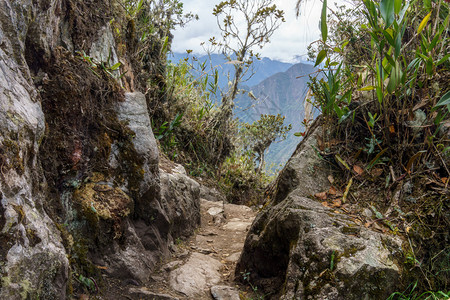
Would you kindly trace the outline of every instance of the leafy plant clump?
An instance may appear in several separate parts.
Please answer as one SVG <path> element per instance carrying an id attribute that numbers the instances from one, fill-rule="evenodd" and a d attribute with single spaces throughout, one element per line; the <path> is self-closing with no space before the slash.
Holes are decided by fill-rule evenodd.
<path id="1" fill-rule="evenodd" d="M 450 236 L 448 230 L 450 223 L 449 183 L 450 147 L 450 70 L 449 3 L 440 0 L 414 1 L 365 0 L 357 3 L 350 9 L 340 8 L 336 10 L 330 10 L 324 0 L 321 20 L 321 39 L 309 49 L 316 54 L 316 66 L 320 66 L 321 74 L 310 81 L 310 89 L 315 104 L 321 111 L 324 117 L 324 138 L 318 150 L 323 157 L 329 157 L 346 174 L 341 183 L 345 191 L 343 200 L 353 201 L 363 206 L 370 207 L 380 215 L 391 232 L 405 236 L 405 271 L 418 281 L 416 289 L 419 295 L 424 291 L 447 291 L 450 286 Z M 368 195 L 355 188 L 355 181 L 360 186 L 379 191 Z"/>
<path id="2" fill-rule="evenodd" d="M 233 117 L 234 99 L 239 91 L 238 87 L 248 72 L 253 59 L 259 57 L 251 48 L 265 45 L 283 20 L 283 12 L 277 9 L 271 0 L 262 1 L 223 1 L 215 7 L 213 14 L 217 16 L 226 15 L 226 24 L 218 23 L 223 35 L 223 41 L 217 42 L 214 38 L 210 40 L 212 46 L 221 48 L 227 59 L 235 66 L 229 90 L 222 93 L 218 85 L 219 72 L 214 66 L 208 71 L 206 64 L 198 61 L 194 58 L 180 61 L 176 64 L 168 63 L 161 80 L 160 97 L 153 114 L 153 128 L 165 154 L 171 159 L 184 164 L 191 175 L 213 178 L 227 195 L 230 201 L 243 203 L 247 203 L 262 196 L 268 177 L 262 171 L 264 164 L 264 152 L 275 139 L 285 136 L 290 127 L 283 125 L 284 118 L 280 116 L 265 116 L 255 124 L 240 125 Z M 242 32 L 247 42 L 241 44 L 234 49 L 230 40 L 242 39 L 241 35 L 228 32 L 230 27 L 237 28 L 241 24 L 235 23 L 231 12 L 236 12 L 248 16 L 248 28 Z M 244 134 L 242 128 L 246 128 L 245 140 L 250 143 L 243 146 Z M 166 48 L 170 49 L 170 38 Z M 231 60 L 234 54 L 236 61 Z"/>

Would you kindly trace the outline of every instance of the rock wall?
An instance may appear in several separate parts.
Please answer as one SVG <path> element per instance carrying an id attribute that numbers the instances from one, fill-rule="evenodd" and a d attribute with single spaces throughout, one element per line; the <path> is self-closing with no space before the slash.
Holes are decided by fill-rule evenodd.
<path id="1" fill-rule="evenodd" d="M 0 204 L 0 299 L 24 299 L 28 297 L 35 299 L 39 297 L 49 299 L 65 298 L 66 285 L 68 278 L 68 262 L 59 232 L 57 228 L 44 210 L 46 203 L 45 194 L 46 182 L 38 159 L 39 145 L 44 135 L 45 119 L 39 100 L 38 92 L 33 84 L 29 70 L 24 57 L 27 32 L 30 28 L 34 8 L 29 1 L 9 1 L 1 0 L 0 5 L 0 170 Z M 51 42 L 52 35 L 42 37 Z"/>
<path id="2" fill-rule="evenodd" d="M 316 155 L 313 146 L 317 145 L 322 130 L 317 122 L 311 132 L 299 146 L 279 176 L 273 201 L 256 217 L 247 236 L 243 252 L 236 268 L 236 276 L 241 278 L 244 273 L 248 274 L 252 283 L 260 287 L 274 299 L 385 299 L 400 286 L 401 271 L 396 260 L 401 252 L 402 241 L 394 236 L 377 233 L 357 224 L 351 217 L 323 206 L 311 196 L 317 192 L 327 190 L 329 186 L 327 179 L 332 171 L 323 160 Z"/>
<path id="3" fill-rule="evenodd" d="M 198 184 L 183 174 L 172 175 L 160 170 L 158 148 L 150 126 L 148 100 L 143 94 L 133 90 L 133 67 L 137 65 L 126 44 L 135 42 L 122 40 L 114 35 L 110 20 L 120 20 L 123 13 L 114 1 L 104 0 L 54 0 L 42 1 L 20 0 L 0 0 L 0 265 L 0 299 L 66 299 L 67 295 L 91 288 L 81 279 L 92 278 L 101 287 L 101 271 L 116 278 L 145 282 L 156 265 L 169 254 L 174 238 L 191 235 L 200 221 Z M 120 61 L 120 70 L 107 69 Z M 117 75 L 126 71 L 127 75 L 119 80 Z M 145 86 L 146 82 L 138 82 L 137 86 Z M 122 32 L 122 37 L 133 35 Z"/>

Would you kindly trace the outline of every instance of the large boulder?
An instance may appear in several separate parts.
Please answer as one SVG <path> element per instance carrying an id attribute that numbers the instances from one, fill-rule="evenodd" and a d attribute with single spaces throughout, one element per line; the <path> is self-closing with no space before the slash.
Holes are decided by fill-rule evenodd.
<path id="1" fill-rule="evenodd" d="M 129 159 L 131 164 L 139 164 L 140 169 L 134 169 L 125 179 L 124 188 L 132 189 L 136 189 L 136 191 L 127 191 L 131 193 L 135 192 L 136 212 L 141 218 L 148 221 L 152 218 L 156 218 L 152 209 L 152 202 L 159 200 L 159 152 L 157 144 L 151 128 L 151 123 L 145 97 L 142 93 L 138 92 L 124 94 L 125 98 L 123 102 L 118 103 L 117 111 L 118 119 L 126 124 L 126 125 L 132 132 L 133 153 L 131 154 L 136 157 Z M 122 163 L 130 153 L 129 149 L 125 149 L 121 151 L 112 151 L 110 159 L 112 169 Z M 138 177 L 131 173 L 136 171 L 140 173 Z M 117 145 L 112 145 L 112 149 L 118 149 Z M 128 182 L 136 179 L 139 182 Z M 123 169 L 131 169 L 129 167 Z"/>
<path id="2" fill-rule="evenodd" d="M 40 142 L 44 134 L 45 122 L 37 91 L 30 82 L 30 75 L 24 57 L 27 32 L 31 29 L 33 10 L 31 1 L 1 0 L 0 6 L 0 179 L 0 298 L 4 299 L 65 299 L 66 285 L 68 278 L 68 262 L 59 231 L 44 210 L 46 182 L 42 175 L 40 164 L 37 157 Z M 47 1 L 50 8 L 54 8 L 58 1 Z M 58 19 L 49 10 L 48 17 Z M 46 37 L 50 41 L 53 36 L 50 31 Z M 44 26 L 48 25 L 45 21 L 39 25 Z"/>
<path id="3" fill-rule="evenodd" d="M 277 195 L 286 195 L 281 199 L 277 199 L 267 206 L 257 217 L 253 223 L 246 240 L 243 252 L 236 268 L 236 275 L 240 276 L 244 273 L 250 273 L 250 280 L 277 299 L 386 299 L 400 284 L 401 272 L 396 260 L 396 255 L 400 254 L 402 241 L 397 237 L 374 232 L 353 222 L 352 218 L 344 214 L 338 213 L 305 196 L 315 192 L 318 188 L 310 188 L 312 172 L 306 171 L 310 167 L 314 175 L 313 179 L 318 183 L 321 191 L 327 185 L 325 180 L 329 174 L 324 167 L 315 170 L 315 166 L 323 166 L 319 158 L 314 159 L 309 145 L 316 143 L 317 135 L 321 130 L 319 126 L 299 147 L 280 176 L 284 182 L 279 181 Z M 299 187 L 291 182 L 302 182 Z M 306 158 L 302 163 L 301 157 Z"/>
<path id="4" fill-rule="evenodd" d="M 291 157 L 288 161 L 276 180 L 276 190 L 273 198 L 276 203 L 282 201 L 291 192 L 296 190 L 299 195 L 306 196 L 314 195 L 315 193 L 322 192 L 328 189 L 330 184 L 326 176 L 333 172 L 330 164 L 320 157 L 319 149 L 323 139 L 323 131 L 320 125 L 322 119 L 318 119 L 311 127 L 303 141 L 299 144 Z"/>
<path id="5" fill-rule="evenodd" d="M 136 186 L 127 181 L 136 179 L 133 174 L 125 178 L 122 189 L 128 193 L 134 195 L 134 217 L 123 222 L 123 237 L 121 241 L 115 240 L 110 243 L 109 250 L 105 252 L 104 261 L 108 266 L 109 275 L 123 279 L 132 278 L 140 282 L 145 282 L 154 268 L 162 259 L 167 258 L 170 252 L 170 248 L 176 238 L 190 236 L 200 224 L 200 211 L 199 184 L 187 176 L 183 167 L 165 160 L 163 164 L 159 164 L 159 151 L 151 127 L 146 101 L 143 93 L 126 93 L 124 101 L 118 104 L 118 117 L 133 133 L 132 143 L 136 158 L 135 160 L 141 162 L 140 168 L 142 174 Z M 119 168 L 122 153 L 116 149 L 120 148 L 112 144 L 112 148 L 117 150 L 111 152 L 109 161 L 112 169 Z M 96 210 L 98 215 L 101 211 L 100 208 Z M 133 194 L 133 186 L 137 189 Z M 160 165 L 164 166 L 160 170 Z"/>
<path id="6" fill-rule="evenodd" d="M 185 169 L 181 165 L 175 164 L 170 168 L 165 170 L 161 169 L 161 202 L 164 209 L 167 213 L 171 224 L 171 229 L 170 231 L 173 239 L 179 238 L 186 238 L 193 234 L 195 229 L 200 225 L 201 218 L 200 213 L 200 185 L 194 180 L 187 176 Z"/>

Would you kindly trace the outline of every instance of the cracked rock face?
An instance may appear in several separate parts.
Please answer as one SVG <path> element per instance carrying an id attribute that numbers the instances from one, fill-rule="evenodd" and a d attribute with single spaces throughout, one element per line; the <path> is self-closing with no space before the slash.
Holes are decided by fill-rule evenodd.
<path id="1" fill-rule="evenodd" d="M 170 171 L 166 172 L 161 169 L 161 205 L 171 221 L 171 233 L 173 238 L 175 239 L 179 237 L 187 237 L 193 234 L 195 229 L 200 225 L 200 185 L 194 180 L 187 176 L 184 169 L 181 165 L 177 165 Z"/>
<path id="2" fill-rule="evenodd" d="M 103 107 L 83 93 L 68 93 L 78 88 L 77 81 L 57 81 L 67 75 L 80 79 L 84 73 L 72 66 L 80 66 L 76 50 L 85 50 L 96 62 L 106 62 L 110 67 L 118 62 L 116 45 L 106 16 L 93 15 L 91 19 L 82 14 L 94 6 L 109 7 L 108 1 L 62 1 L 0 0 L 0 299 L 66 299 L 69 268 L 68 255 L 72 255 L 75 232 L 90 246 L 87 259 L 108 267 L 106 272 L 118 278 L 129 278 L 144 282 L 161 258 L 169 255 L 169 247 L 175 237 L 190 235 L 199 223 L 199 185 L 184 174 L 164 176 L 166 190 L 161 194 L 158 147 L 152 132 L 145 95 L 137 92 L 125 94 L 124 100 L 108 111 L 128 128 L 130 140 L 128 169 L 119 169 L 125 162 L 118 154 L 122 149 L 108 136 L 104 137 L 101 149 L 90 144 L 82 144 L 80 136 L 101 134 L 81 122 L 80 128 L 72 128 L 76 122 L 65 122 L 61 128 L 60 119 L 66 115 L 60 104 L 74 95 L 84 95 L 82 100 L 90 103 L 92 111 Z M 44 146 L 51 132 L 60 131 L 75 148 L 68 159 L 74 166 L 68 166 L 58 154 L 58 147 L 70 152 L 64 143 L 49 144 L 48 152 Z M 90 160 L 99 149 L 105 152 L 105 163 L 100 170 L 119 176 L 124 180 L 115 182 L 114 178 L 82 171 L 77 164 L 82 160 L 86 170 L 92 170 L 95 162 Z M 42 165 L 46 158 L 51 158 L 50 168 L 43 170 Z M 114 88 L 110 102 L 122 97 Z M 87 112 L 82 109 L 80 114 L 69 116 L 76 121 Z M 92 149 L 89 157 L 83 147 Z M 101 85 L 96 80 L 92 90 Z M 84 90 L 90 88 L 79 84 Z M 87 175 L 91 179 L 84 182 Z M 67 69 L 59 68 L 63 64 Z M 64 235 L 64 247 L 61 231 Z"/>
<path id="3" fill-rule="evenodd" d="M 271 293 L 275 299 L 386 299 L 400 284 L 401 273 L 396 263 L 395 256 L 400 253 L 402 241 L 396 237 L 377 233 L 356 224 L 349 217 L 322 206 L 319 202 L 304 197 L 308 190 L 304 190 L 305 186 L 298 188 L 294 185 L 278 185 L 278 195 L 286 194 L 284 198 L 271 204 L 257 216 L 247 236 L 243 252 L 236 268 L 236 275 L 250 271 L 251 282 L 264 288 L 265 293 Z M 302 165 L 298 157 L 309 151 L 306 146 L 310 141 L 306 140 L 298 149 L 304 149 L 296 152 L 288 164 L 287 171 L 298 177 L 307 166 Z M 290 178 L 281 173 L 280 178 L 294 182 L 301 177 Z M 320 165 L 319 161 L 313 162 L 311 156 L 304 163 Z M 327 178 L 327 171 L 314 175 Z M 308 139 L 314 138 L 314 133 Z"/>
<path id="4" fill-rule="evenodd" d="M 30 75 L 24 58 L 25 46 L 25 37 L 31 21 L 32 10 L 31 1 L 15 1 L 1 0 L 0 5 L 0 169 L 0 274 L 1 278 L 0 289 L 0 299 L 9 299 L 39 298 L 46 299 L 65 299 L 65 289 L 68 273 L 68 263 L 59 232 L 44 210 L 45 200 L 43 189 L 45 183 L 37 157 L 40 142 L 44 133 L 44 115 L 37 97 L 37 90 L 29 83 Z M 54 7 L 58 1 L 50 1 L 49 6 Z M 51 33 L 46 37 L 51 39 Z"/>

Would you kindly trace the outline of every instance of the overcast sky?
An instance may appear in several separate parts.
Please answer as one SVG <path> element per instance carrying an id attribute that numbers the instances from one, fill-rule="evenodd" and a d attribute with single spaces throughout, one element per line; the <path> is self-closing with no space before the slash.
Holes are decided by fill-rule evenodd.
<path id="1" fill-rule="evenodd" d="M 300 18 L 296 18 L 295 9 L 296 0 L 274 0 L 279 8 L 285 11 L 285 18 L 286 20 L 274 34 L 271 39 L 271 43 L 266 45 L 260 52 L 264 58 L 265 57 L 286 62 L 296 62 L 295 57 L 306 54 L 308 45 L 319 38 L 320 34 L 319 25 L 320 14 L 322 5 L 321 1 L 303 1 Z M 198 15 L 200 19 L 197 21 L 192 21 L 183 28 L 177 29 L 174 33 L 173 51 L 183 53 L 188 49 L 193 50 L 196 54 L 204 52 L 199 43 L 208 41 L 211 36 L 221 37 L 218 29 L 215 16 L 212 15 L 212 11 L 215 5 L 221 2 L 218 0 L 183 0 L 185 12 L 191 12 Z"/>

